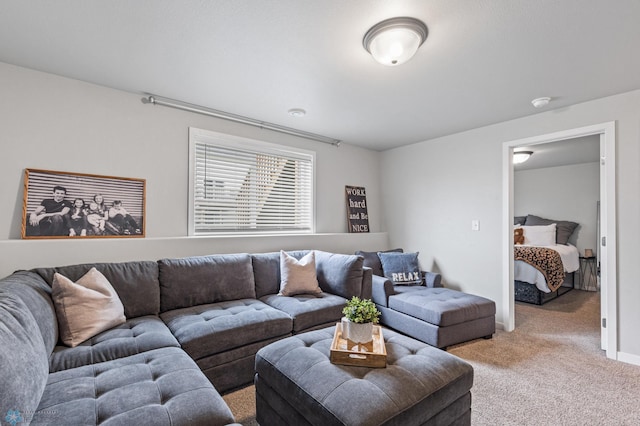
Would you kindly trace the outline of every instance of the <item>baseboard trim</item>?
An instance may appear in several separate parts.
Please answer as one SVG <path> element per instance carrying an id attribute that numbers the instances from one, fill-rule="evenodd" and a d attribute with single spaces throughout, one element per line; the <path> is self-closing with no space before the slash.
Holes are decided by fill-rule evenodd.
<path id="1" fill-rule="evenodd" d="M 630 354 L 622 352 L 617 352 L 617 360 L 626 363 L 640 366 L 640 356 L 638 355 Z"/>

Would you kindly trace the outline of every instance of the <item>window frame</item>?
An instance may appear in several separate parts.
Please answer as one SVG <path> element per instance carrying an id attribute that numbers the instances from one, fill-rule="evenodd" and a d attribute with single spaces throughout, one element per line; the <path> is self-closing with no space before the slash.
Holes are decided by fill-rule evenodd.
<path id="1" fill-rule="evenodd" d="M 188 206 L 188 236 L 192 237 L 205 236 L 245 236 L 314 234 L 316 227 L 316 153 L 312 151 L 228 134 L 197 128 L 189 127 L 189 166 L 188 175 L 189 183 Z M 196 160 L 196 146 L 198 142 L 223 147 L 229 147 L 235 149 L 243 149 L 247 152 L 257 152 L 267 155 L 294 157 L 309 159 L 311 163 L 310 202 L 310 224 L 309 229 L 285 229 L 272 230 L 266 229 L 238 230 L 221 230 L 206 232 L 196 232 L 195 214 Z"/>

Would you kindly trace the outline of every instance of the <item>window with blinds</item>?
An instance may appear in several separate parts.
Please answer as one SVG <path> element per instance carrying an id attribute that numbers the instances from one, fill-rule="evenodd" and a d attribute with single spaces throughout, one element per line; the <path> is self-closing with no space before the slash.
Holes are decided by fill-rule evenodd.
<path id="1" fill-rule="evenodd" d="M 190 235 L 221 233 L 314 232 L 314 223 L 313 219 L 314 153 L 192 128 L 190 132 L 190 179 Z"/>

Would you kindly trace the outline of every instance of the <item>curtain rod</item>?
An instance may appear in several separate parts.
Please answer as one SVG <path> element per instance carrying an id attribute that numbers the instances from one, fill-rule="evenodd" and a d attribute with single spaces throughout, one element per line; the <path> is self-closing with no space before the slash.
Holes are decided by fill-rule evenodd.
<path id="1" fill-rule="evenodd" d="M 257 120 L 242 116 L 213 109 L 171 99 L 149 94 L 141 100 L 143 103 L 148 104 L 159 105 L 210 116 L 257 127 L 278 132 L 301 137 L 339 147 L 343 141 L 316 134 Z"/>

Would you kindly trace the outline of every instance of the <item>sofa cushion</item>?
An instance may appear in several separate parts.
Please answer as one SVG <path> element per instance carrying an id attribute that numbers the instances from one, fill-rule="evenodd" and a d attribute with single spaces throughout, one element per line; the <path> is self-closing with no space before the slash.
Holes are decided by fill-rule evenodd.
<path id="1" fill-rule="evenodd" d="M 283 251 L 280 251 L 280 266 L 281 278 L 279 295 L 284 296 L 292 296 L 298 294 L 318 294 L 322 292 L 318 284 L 316 273 L 315 255 L 312 251 L 299 260 Z"/>
<path id="2" fill-rule="evenodd" d="M 418 260 L 418 253 L 387 253 L 382 252 L 378 253 L 383 269 L 384 276 L 396 285 L 421 285 L 423 281 L 420 266 Z"/>
<path id="3" fill-rule="evenodd" d="M 73 347 L 103 331 L 125 322 L 124 308 L 115 291 L 106 278 L 96 268 L 92 268 L 75 283 L 57 272 L 54 276 L 52 287 L 52 296 L 56 310 L 61 340 L 68 346 Z"/>
<path id="4" fill-rule="evenodd" d="M 225 425 L 235 422 L 232 413 L 222 398 L 205 377 L 192 359 L 179 348 L 162 348 L 128 357 L 102 363 L 52 373 L 31 424 L 70 424 L 97 425 L 125 424 L 146 425 Z"/>
<path id="5" fill-rule="evenodd" d="M 267 294 L 278 294 L 281 280 L 280 267 L 280 252 L 272 252 L 268 253 L 251 254 L 255 285 L 256 297 L 259 298 Z M 300 259 L 310 252 L 307 250 L 302 250 L 300 251 L 287 251 L 287 254 L 297 259 Z"/>
<path id="6" fill-rule="evenodd" d="M 380 276 L 384 276 L 381 262 L 377 251 L 372 252 L 362 251 L 356 251 L 355 254 L 363 257 L 364 261 L 362 266 L 371 268 L 374 275 Z M 385 253 L 392 252 L 403 253 L 403 248 L 392 249 L 383 251 L 381 251 Z"/>
<path id="7" fill-rule="evenodd" d="M 133 355 L 147 351 L 164 347 L 179 347 L 179 343 L 161 319 L 155 316 L 145 316 L 128 320 L 124 323 L 105 331 L 73 348 L 61 345 L 56 347 L 50 358 L 50 371 L 52 372 L 108 361 Z"/>
<path id="8" fill-rule="evenodd" d="M 49 372 L 48 359 L 49 353 L 46 347 L 38 325 L 28 306 L 21 296 L 22 291 L 30 292 L 34 290 L 25 285 L 16 285 L 15 277 L 11 277 L 0 280 L 0 415 L 2 420 L 11 411 L 18 410 L 25 419 L 26 414 L 35 412 L 46 385 Z"/>
<path id="9" fill-rule="evenodd" d="M 261 301 L 279 310 L 287 313 L 293 320 L 293 329 L 294 333 L 298 333 L 302 331 L 322 325 L 331 324 L 339 321 L 342 316 L 342 310 L 345 306 L 346 299 L 340 296 L 327 293 L 322 293 L 319 295 L 298 295 L 290 297 L 286 297 L 274 295 L 267 295 L 260 298 Z"/>
<path id="10" fill-rule="evenodd" d="M 389 297 L 389 308 L 414 317 L 426 322 L 443 327 L 449 326 L 495 315 L 496 311 L 495 304 L 492 300 L 478 296 L 444 288 L 431 288 L 421 287 L 419 291 L 409 291 L 397 294 Z"/>
<path id="11" fill-rule="evenodd" d="M 274 337 L 288 335 L 292 330 L 292 319 L 285 313 L 254 299 L 242 299 L 195 306 L 161 313 L 161 317 L 175 336 L 185 351 L 195 360 L 242 346 Z"/>
<path id="12" fill-rule="evenodd" d="M 363 273 L 363 258 L 360 256 L 330 253 L 322 251 L 315 251 L 317 276 L 320 287 L 323 291 L 349 299 L 354 296 L 362 297 Z"/>
<path id="13" fill-rule="evenodd" d="M 161 298 L 161 312 L 205 304 L 247 298 L 256 298 L 255 285 L 250 254 L 226 254 L 222 255 L 198 256 L 175 259 L 164 259 L 158 260 Z"/>
<path id="14" fill-rule="evenodd" d="M 124 313 L 127 318 L 149 315 L 158 315 L 160 306 L 160 291 L 158 279 L 158 266 L 156 261 L 138 261 L 134 262 L 82 264 L 52 268 L 41 268 L 33 270 L 44 278 L 52 286 L 54 274 L 58 272 L 71 280 L 76 281 L 94 267 L 106 277 L 116 291 L 124 307 Z"/>

